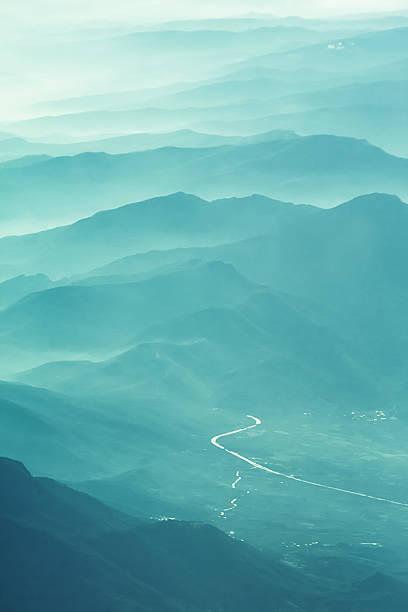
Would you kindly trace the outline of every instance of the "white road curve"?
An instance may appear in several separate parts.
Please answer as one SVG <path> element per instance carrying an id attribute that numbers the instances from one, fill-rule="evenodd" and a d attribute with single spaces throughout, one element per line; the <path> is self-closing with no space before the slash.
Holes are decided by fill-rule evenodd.
<path id="1" fill-rule="evenodd" d="M 408 507 L 408 503 L 405 503 L 375 496 L 360 492 L 340 488 L 299 478 L 293 475 L 290 475 L 279 472 L 260 464 L 236 452 L 226 448 L 226 447 L 219 443 L 220 439 L 234 435 L 242 432 L 247 431 L 260 425 L 262 420 L 258 418 L 247 414 L 247 418 L 253 419 L 255 423 L 246 427 L 214 436 L 211 440 L 211 442 L 214 446 L 231 455 L 247 463 L 253 467 L 283 478 L 295 481 L 303 484 L 337 492 L 345 494 L 352 495 L 404 507 Z"/>

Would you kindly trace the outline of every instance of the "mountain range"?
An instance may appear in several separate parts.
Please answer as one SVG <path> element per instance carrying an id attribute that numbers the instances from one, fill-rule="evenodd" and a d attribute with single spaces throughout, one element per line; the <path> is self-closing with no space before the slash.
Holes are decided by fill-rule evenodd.
<path id="1" fill-rule="evenodd" d="M 88 140 L 83 142 L 65 143 L 48 143 L 36 141 L 31 141 L 16 137 L 11 134 L 0 140 L 0 155 L 3 160 L 14 159 L 13 165 L 35 163 L 43 160 L 44 156 L 51 156 L 76 155 L 87 152 L 103 152 L 112 154 L 129 153 L 141 150 L 155 149 L 169 146 L 176 147 L 195 147 L 199 148 L 238 144 L 243 145 L 295 137 L 293 133 L 279 130 L 263 134 L 245 137 L 233 137 L 194 132 L 193 130 L 180 130 L 180 131 L 161 134 L 148 133 L 144 134 L 132 134 L 93 141 Z M 11 167 L 11 162 L 8 162 L 7 167 Z M 6 167 L 4 160 L 2 166 Z"/>
<path id="2" fill-rule="evenodd" d="M 203 20 L 163 1 L 134 10 L 122 2 L 76 8 L 71 0 L 49 10 L 40 1 L 33 11 L 1 11 L 4 70 L 0 71 L 0 540 L 0 611 L 10 612 L 387 612 L 408 608 L 406 439 L 408 435 L 407 343 L 408 185 L 407 110 L 408 10 L 326 17 L 313 4 L 308 18 L 257 13 L 241 4 L 248 15 L 214 18 L 226 5 L 199 7 Z M 141 23 L 141 14 L 163 9 L 168 22 Z"/>
<path id="3" fill-rule="evenodd" d="M 256 192 L 299 203 L 312 203 L 327 207 L 369 191 L 390 192 L 405 198 L 407 194 L 407 160 L 390 155 L 364 141 L 324 135 L 320 136 L 296 137 L 242 146 L 209 147 L 204 149 L 166 148 L 123 155 L 108 155 L 104 153 L 87 153 L 77 156 L 55 158 L 26 166 L 0 169 L 0 190 L 4 203 L 0 210 L 4 227 L 16 227 L 18 223 L 37 229 L 52 224 L 68 222 L 98 210 L 156 195 L 163 195 L 176 191 L 189 191 L 206 198 L 245 196 Z M 26 205 L 29 198 L 30 208 Z"/>

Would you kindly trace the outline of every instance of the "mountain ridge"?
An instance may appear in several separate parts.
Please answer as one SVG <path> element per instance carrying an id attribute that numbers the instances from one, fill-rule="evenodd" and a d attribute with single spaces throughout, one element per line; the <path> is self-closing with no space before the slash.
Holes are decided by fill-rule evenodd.
<path id="1" fill-rule="evenodd" d="M 1 212 L 5 226 L 9 223 L 33 223 L 45 225 L 68 223 L 102 209 L 111 209 L 113 205 L 181 191 L 193 193 L 208 200 L 230 197 L 244 197 L 257 192 L 276 199 L 302 203 L 307 202 L 325 207 L 342 202 L 368 191 L 391 192 L 403 198 L 408 197 L 408 159 L 393 156 L 363 140 L 325 135 L 315 135 L 245 145 L 198 148 L 164 148 L 127 154 L 84 153 L 76 156 L 59 157 L 20 168 L 0 168 L 1 193 L 4 201 Z M 32 204 L 28 212 L 27 200 Z"/>

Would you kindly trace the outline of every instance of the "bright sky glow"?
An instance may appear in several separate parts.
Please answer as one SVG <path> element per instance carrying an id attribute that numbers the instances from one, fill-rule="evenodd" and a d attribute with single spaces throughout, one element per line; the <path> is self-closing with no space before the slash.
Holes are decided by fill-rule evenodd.
<path id="1" fill-rule="evenodd" d="M 401 10 L 408 16 L 408 0 L 204 0 L 91 0 L 4 0 L 0 0 L 0 50 L 3 60 L 0 72 L 0 84 L 3 94 L 0 103 L 0 118 L 20 116 L 20 108 L 31 101 L 85 94 L 129 87 L 125 82 L 120 86 L 103 82 L 89 82 L 89 76 L 76 57 L 69 63 L 61 61 L 65 52 L 63 43 L 98 37 L 107 37 L 140 29 L 149 29 L 152 23 L 174 20 L 228 17 L 261 14 L 279 17 L 284 16 L 298 16 L 310 18 Z M 154 74 L 146 81 L 146 75 L 139 75 L 145 86 L 156 86 Z M 90 75 L 98 77 L 98 70 Z"/>
<path id="2" fill-rule="evenodd" d="M 92 21 L 102 22 L 107 21 L 122 23 L 126 20 L 134 21 L 159 20 L 167 19 L 217 17 L 260 11 L 278 15 L 296 15 L 316 17 L 325 15 L 365 12 L 390 11 L 402 9 L 408 10 L 408 0 L 287 0 L 283 2 L 279 0 L 216 0 L 144 0 L 89 0 L 85 2 L 81 0 L 35 0 L 2 0 L 0 7 L 0 16 L 3 27 L 11 22 L 18 29 L 39 23 L 74 23 Z"/>

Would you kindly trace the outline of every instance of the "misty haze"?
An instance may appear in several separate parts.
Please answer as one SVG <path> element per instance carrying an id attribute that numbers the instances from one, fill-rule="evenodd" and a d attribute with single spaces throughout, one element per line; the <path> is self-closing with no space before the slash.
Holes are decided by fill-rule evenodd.
<path id="1" fill-rule="evenodd" d="M 94 2 L 26 0 L 16 5 L 7 0 L 0 7 L 2 56 L 0 122 L 0 611 L 18 612 L 405 612 L 408 608 L 408 450 L 408 282 L 408 5 L 404 2 L 305 2 L 229 1 L 200 3 L 189 0 Z"/>

